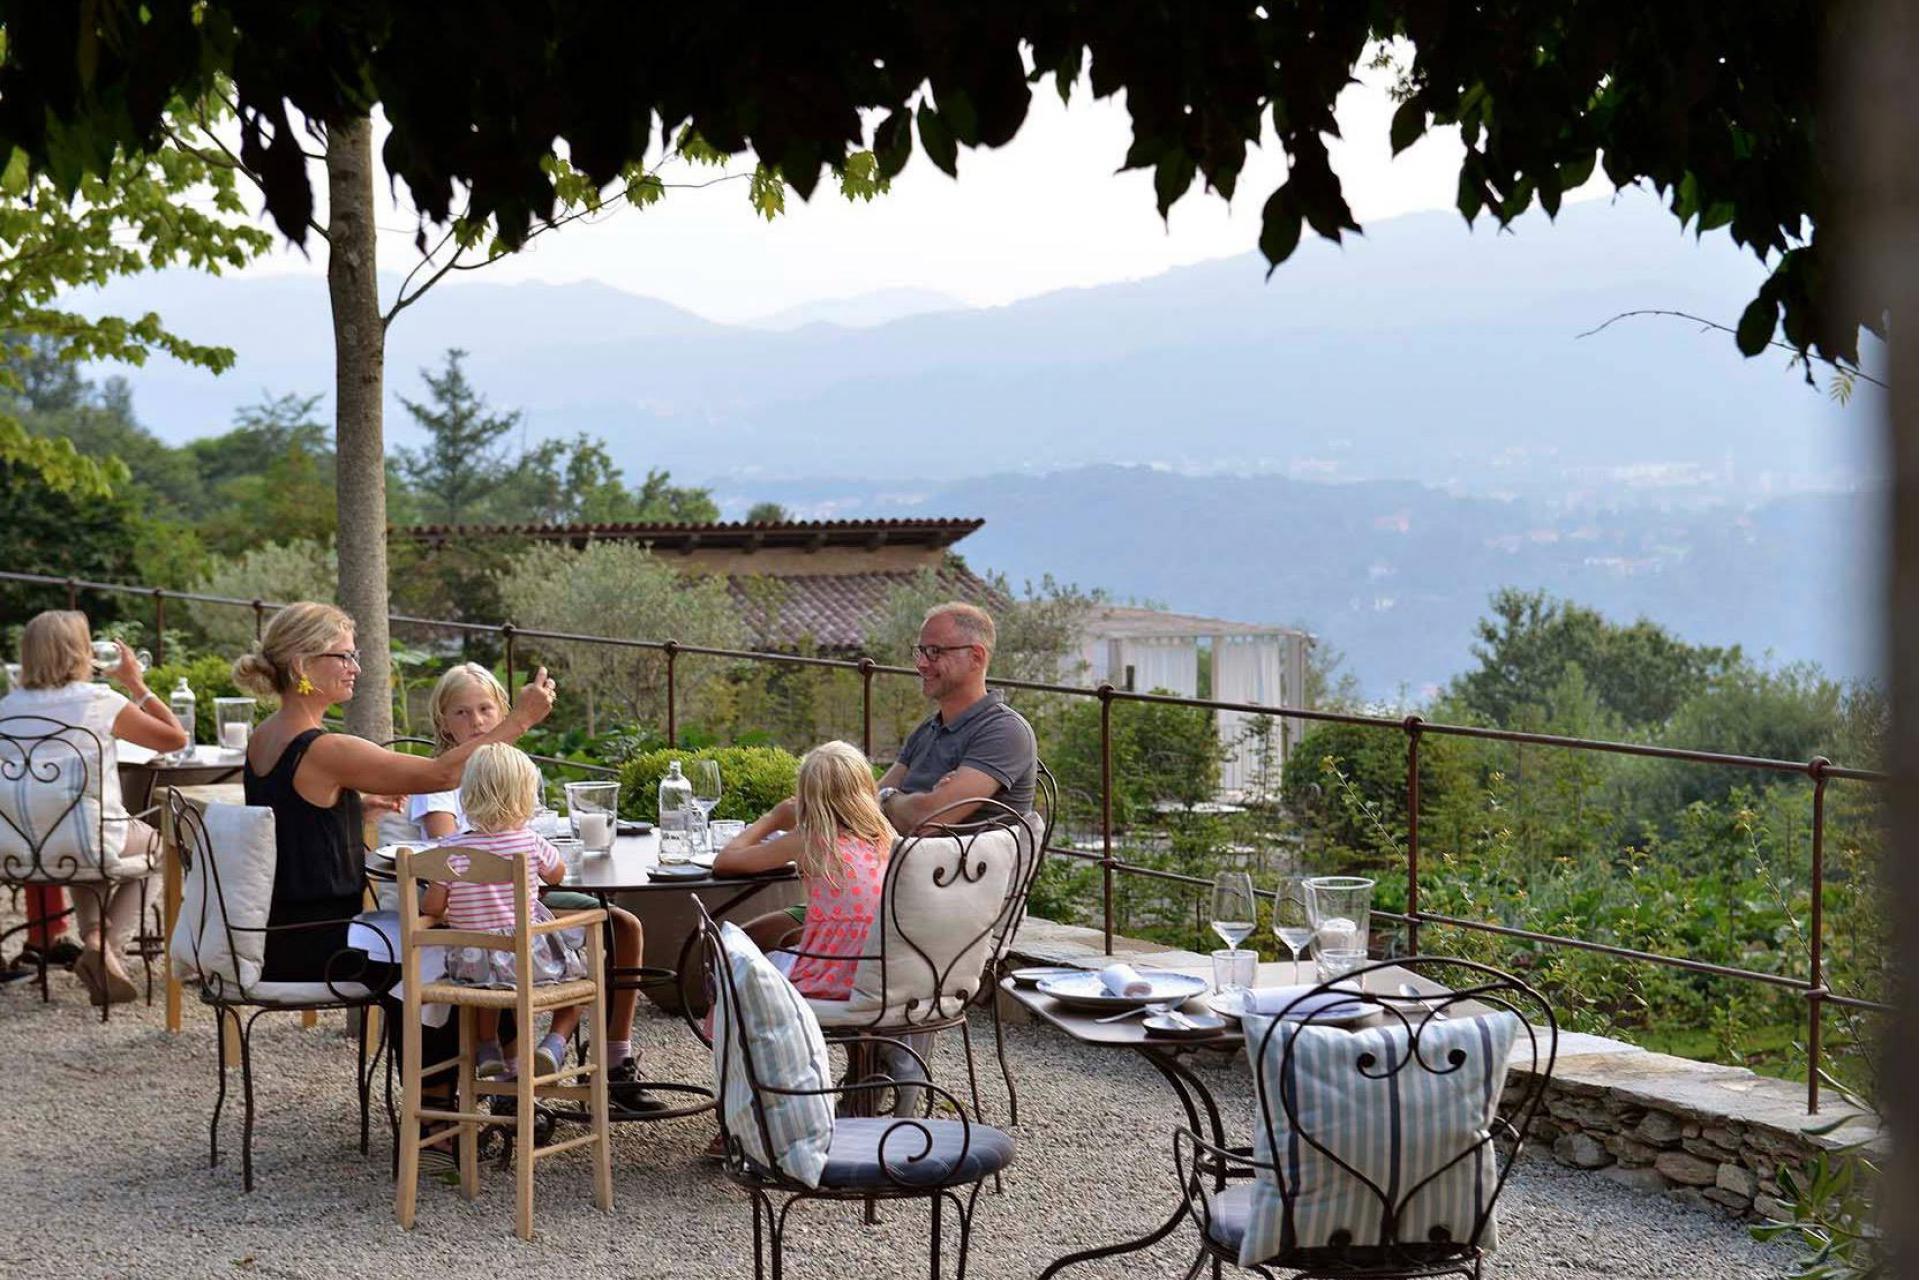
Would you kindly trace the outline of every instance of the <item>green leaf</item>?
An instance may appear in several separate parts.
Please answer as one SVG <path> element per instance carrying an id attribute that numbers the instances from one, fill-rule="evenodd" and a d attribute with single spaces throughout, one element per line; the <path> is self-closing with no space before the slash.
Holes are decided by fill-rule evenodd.
<path id="1" fill-rule="evenodd" d="M 1597 155 L 1590 152 L 1582 159 L 1568 162 L 1558 166 L 1558 179 L 1562 191 L 1572 191 L 1585 184 L 1591 176 L 1596 165 Z"/>
<path id="2" fill-rule="evenodd" d="M 1165 219 L 1171 207 L 1189 188 L 1195 175 L 1196 165 L 1190 154 L 1182 148 L 1163 155 L 1155 168 L 1154 183 L 1159 214 Z"/>
<path id="3" fill-rule="evenodd" d="M 917 120 L 921 145 L 930 160 L 946 174 L 957 177 L 957 148 L 953 134 L 938 112 L 923 100 L 917 111 Z"/>
<path id="4" fill-rule="evenodd" d="M 1772 338 L 1778 320 L 1778 305 L 1772 298 L 1764 295 L 1754 299 L 1744 310 L 1736 328 L 1736 343 L 1743 355 L 1751 357 L 1765 350 Z"/>
<path id="5" fill-rule="evenodd" d="M 1416 100 L 1410 100 L 1402 104 L 1395 112 L 1390 125 L 1390 141 L 1392 153 L 1397 155 L 1423 136 L 1427 128 L 1427 115 L 1423 106 Z"/>
<path id="6" fill-rule="evenodd" d="M 1302 216 L 1293 195 L 1284 184 L 1270 196 L 1262 210 L 1262 229 L 1258 246 L 1270 265 L 1270 271 L 1288 259 L 1297 247 L 1301 236 Z"/>
<path id="7" fill-rule="evenodd" d="M 904 109 L 889 112 L 876 129 L 873 150 L 878 162 L 878 172 L 882 181 L 897 176 L 904 168 L 913 151 L 912 117 Z"/>
<path id="8" fill-rule="evenodd" d="M 1718 201 L 1708 206 L 1700 213 L 1696 226 L 1697 233 L 1702 234 L 1728 224 L 1733 220 L 1736 212 L 1736 205 L 1730 201 Z"/>

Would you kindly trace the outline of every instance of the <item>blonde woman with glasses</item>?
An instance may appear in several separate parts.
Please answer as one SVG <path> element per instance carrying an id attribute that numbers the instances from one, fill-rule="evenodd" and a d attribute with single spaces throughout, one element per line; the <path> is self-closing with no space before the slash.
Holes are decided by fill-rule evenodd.
<path id="1" fill-rule="evenodd" d="M 325 711 L 354 697 L 360 668 L 352 618 L 332 605 L 302 601 L 274 614 L 257 645 L 234 664 L 233 675 L 242 688 L 280 700 L 279 709 L 257 726 L 249 745 L 243 776 L 246 804 L 271 808 L 276 816 L 276 870 L 269 925 L 348 919 L 361 910 L 364 848 L 362 792 L 383 796 L 439 792 L 457 787 L 466 761 L 481 744 L 510 743 L 548 717 L 557 689 L 542 667 L 524 687 L 515 706 L 489 731 L 430 759 L 396 752 L 348 734 L 329 732 L 322 723 Z M 261 978 L 267 981 L 322 981 L 332 958 L 346 946 L 346 924 L 334 929 L 301 929 L 270 935 Z"/>

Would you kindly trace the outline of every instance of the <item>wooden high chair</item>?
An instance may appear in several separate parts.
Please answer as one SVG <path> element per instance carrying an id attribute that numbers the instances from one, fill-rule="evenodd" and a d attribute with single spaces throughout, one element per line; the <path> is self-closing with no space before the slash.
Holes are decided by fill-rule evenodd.
<path id="1" fill-rule="evenodd" d="M 416 851 L 401 847 L 396 858 L 400 901 L 404 995 L 402 1068 L 404 1085 L 395 1204 L 395 1217 L 406 1229 L 414 1225 L 420 1150 L 439 1136 L 422 1137 L 421 1120 L 457 1123 L 462 1194 L 471 1200 L 478 1194 L 478 1138 L 482 1125 L 501 1123 L 500 1118 L 477 1109 L 480 1096 L 510 1095 L 515 1098 L 516 1233 L 523 1239 L 533 1239 L 533 1173 L 536 1159 L 590 1143 L 595 1146 L 594 1197 L 597 1208 L 611 1210 L 613 1202 L 607 1108 L 602 924 L 608 916 L 604 909 L 573 912 L 538 925 L 531 920 L 532 899 L 521 857 L 450 847 Z M 514 884 L 516 930 L 512 936 L 483 932 L 429 928 L 419 912 L 416 880 Z M 517 983 L 511 991 L 446 982 L 422 983 L 420 948 L 439 945 L 480 947 L 514 952 Z M 590 1006 L 591 1062 L 535 1079 L 533 1070 L 534 1014 L 575 1005 Z M 481 1081 L 475 1077 L 476 1012 L 483 1007 L 514 1012 L 517 1078 L 509 1082 Z M 588 940 L 587 978 L 537 985 L 532 982 L 533 940 L 563 929 L 585 927 Z M 586 1103 L 591 1119 L 587 1134 L 541 1147 L 535 1146 L 535 1097 L 556 1097 Z M 432 1003 L 454 1006 L 459 1018 L 459 1051 L 457 1057 L 431 1065 L 422 1064 L 421 1010 Z M 422 1108 L 422 1081 L 447 1071 L 458 1072 L 454 1110 Z M 465 868 L 455 870 L 454 860 L 465 859 Z"/>

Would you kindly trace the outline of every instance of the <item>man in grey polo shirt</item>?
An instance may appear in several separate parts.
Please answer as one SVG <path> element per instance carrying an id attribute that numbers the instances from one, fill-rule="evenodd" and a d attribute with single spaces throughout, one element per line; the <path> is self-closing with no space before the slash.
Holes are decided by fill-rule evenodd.
<path id="1" fill-rule="evenodd" d="M 907 833 L 936 813 L 943 822 L 964 821 L 976 807 L 967 801 L 997 800 L 1024 814 L 1032 808 L 1036 766 L 1036 739 L 1029 723 L 985 684 L 996 637 L 994 621 L 983 609 L 959 601 L 935 605 L 925 616 L 913 654 L 924 695 L 937 704 L 936 712 L 914 729 L 880 782 L 882 807 L 896 831 Z"/>

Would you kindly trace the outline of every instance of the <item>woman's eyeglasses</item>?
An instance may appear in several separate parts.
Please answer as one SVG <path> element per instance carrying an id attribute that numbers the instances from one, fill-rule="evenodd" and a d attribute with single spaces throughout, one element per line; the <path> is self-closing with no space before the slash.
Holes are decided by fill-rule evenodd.
<path id="1" fill-rule="evenodd" d="M 352 650 L 321 653 L 315 656 L 333 658 L 357 668 L 361 667 L 361 655 L 359 650 L 353 648 Z"/>

